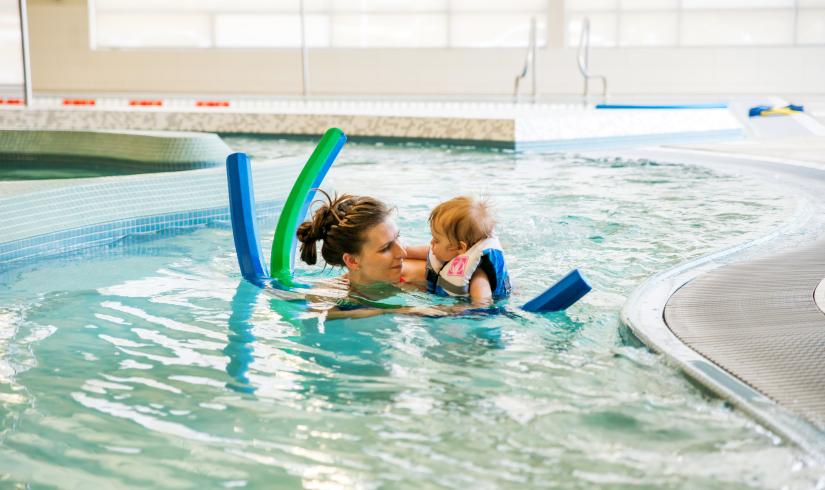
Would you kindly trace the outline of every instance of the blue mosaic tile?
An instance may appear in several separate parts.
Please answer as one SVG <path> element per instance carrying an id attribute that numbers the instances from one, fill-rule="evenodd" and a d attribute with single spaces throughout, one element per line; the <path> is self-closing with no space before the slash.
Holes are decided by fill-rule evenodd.
<path id="1" fill-rule="evenodd" d="M 150 234 L 180 227 L 229 225 L 227 186 L 224 169 L 207 169 L 172 174 L 98 178 L 93 182 L 7 197 L 0 200 L 0 273 L 41 257 L 52 257 L 116 241 L 133 234 Z M 254 164 L 258 219 L 276 217 L 303 162 L 282 160 Z"/>

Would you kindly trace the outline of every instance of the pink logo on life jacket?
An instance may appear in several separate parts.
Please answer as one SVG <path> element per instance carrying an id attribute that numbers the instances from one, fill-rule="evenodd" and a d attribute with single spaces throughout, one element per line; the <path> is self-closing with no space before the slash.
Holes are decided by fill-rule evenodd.
<path id="1" fill-rule="evenodd" d="M 461 255 L 454 258 L 450 263 L 450 265 L 447 271 L 447 276 L 464 276 L 466 267 L 468 263 L 469 257 L 464 255 Z"/>

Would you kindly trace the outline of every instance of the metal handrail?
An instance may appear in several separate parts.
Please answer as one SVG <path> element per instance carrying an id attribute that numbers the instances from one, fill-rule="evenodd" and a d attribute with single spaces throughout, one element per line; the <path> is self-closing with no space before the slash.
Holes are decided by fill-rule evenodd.
<path id="1" fill-rule="evenodd" d="M 586 17 L 582 21 L 582 26 L 577 57 L 578 68 L 584 79 L 583 96 L 587 102 L 589 95 L 589 79 L 601 79 L 603 88 L 602 93 L 603 100 L 607 98 L 607 80 L 605 76 L 601 75 L 590 75 L 589 70 L 590 31 L 590 19 Z"/>
<path id="2" fill-rule="evenodd" d="M 308 57 L 309 55 L 306 34 L 306 20 L 304 0 L 299 0 L 299 7 L 300 28 L 301 48 L 302 86 L 302 96 L 305 97 L 308 95 L 309 74 L 309 61 Z"/>
<path id="3" fill-rule="evenodd" d="M 28 22 L 26 0 L 19 0 L 18 2 L 21 33 L 21 49 L 23 69 L 24 93 L 24 103 L 27 107 L 31 106 L 33 102 L 31 73 L 29 41 Z"/>
<path id="4" fill-rule="evenodd" d="M 535 102 L 537 85 L 536 82 L 536 69 L 535 65 L 537 40 L 536 17 L 530 19 L 530 26 L 528 44 L 528 48 L 524 66 L 520 73 L 515 77 L 513 96 L 515 101 L 518 100 L 520 81 L 527 77 L 528 71 L 532 74 L 531 81 L 531 98 Z"/>

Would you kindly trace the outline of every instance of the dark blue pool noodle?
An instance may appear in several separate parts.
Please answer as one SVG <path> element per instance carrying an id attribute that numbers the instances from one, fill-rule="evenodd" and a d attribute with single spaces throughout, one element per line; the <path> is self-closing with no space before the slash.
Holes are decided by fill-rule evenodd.
<path id="1" fill-rule="evenodd" d="M 760 116 L 763 111 L 767 111 L 771 109 L 771 106 L 756 106 L 749 109 L 749 117 L 755 117 Z"/>
<path id="2" fill-rule="evenodd" d="M 562 311 L 575 303 L 590 291 L 593 288 L 581 274 L 578 269 L 574 269 L 564 277 L 537 297 L 522 306 L 522 309 L 532 312 L 547 312 Z"/>
<path id="3" fill-rule="evenodd" d="M 664 104 L 660 105 L 652 104 L 646 105 L 648 104 L 597 104 L 595 109 L 723 109 L 728 108 L 728 104 L 724 103 L 702 103 L 698 104 Z"/>
<path id="4" fill-rule="evenodd" d="M 230 211 L 230 215 L 236 252 L 242 275 L 247 280 L 262 287 L 269 274 L 262 257 L 255 218 L 255 204 L 250 161 L 245 153 L 239 152 L 228 155 L 226 162 Z"/>

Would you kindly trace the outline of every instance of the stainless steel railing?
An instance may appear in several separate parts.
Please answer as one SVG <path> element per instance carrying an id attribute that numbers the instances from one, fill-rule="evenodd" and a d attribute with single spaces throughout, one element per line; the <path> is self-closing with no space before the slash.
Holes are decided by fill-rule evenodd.
<path id="1" fill-rule="evenodd" d="M 590 21 L 586 16 L 582 21 L 582 26 L 577 57 L 578 68 L 584 79 L 583 96 L 586 104 L 589 98 L 589 83 L 590 79 L 600 79 L 602 82 L 602 98 L 606 100 L 607 94 L 607 80 L 605 76 L 601 75 L 592 75 L 589 71 L 590 32 Z"/>
<path id="2" fill-rule="evenodd" d="M 32 87 L 31 72 L 29 50 L 29 43 L 28 22 L 26 4 L 26 0 L 18 0 L 19 12 L 19 16 L 21 31 L 21 51 L 23 68 L 24 94 L 24 102 L 26 106 L 31 106 L 33 98 L 32 93 Z"/>
<path id="3" fill-rule="evenodd" d="M 518 101 L 520 82 L 527 77 L 529 71 L 531 78 L 531 89 L 530 93 L 532 101 L 535 102 L 537 86 L 536 77 L 536 60 L 537 34 L 536 19 L 534 16 L 530 21 L 529 37 L 528 42 L 528 48 L 523 69 L 515 78 L 513 95 L 514 101 Z"/>

